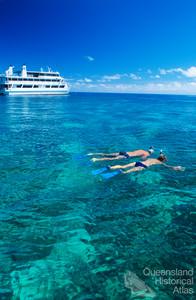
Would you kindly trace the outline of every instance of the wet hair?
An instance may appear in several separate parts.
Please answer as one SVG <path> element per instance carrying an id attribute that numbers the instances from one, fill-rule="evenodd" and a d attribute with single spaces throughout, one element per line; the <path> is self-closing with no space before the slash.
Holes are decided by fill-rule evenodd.
<path id="1" fill-rule="evenodd" d="M 162 155 L 161 153 L 157 159 L 162 162 L 167 161 L 167 157 L 163 154 Z"/>

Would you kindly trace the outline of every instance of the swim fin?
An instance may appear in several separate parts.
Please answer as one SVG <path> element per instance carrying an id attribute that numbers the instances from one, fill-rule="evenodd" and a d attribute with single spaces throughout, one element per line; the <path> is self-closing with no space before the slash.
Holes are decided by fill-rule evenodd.
<path id="1" fill-rule="evenodd" d="M 109 168 L 107 167 L 103 167 L 99 169 L 97 169 L 92 171 L 92 175 L 98 175 L 104 172 L 109 170 Z"/>
<path id="2" fill-rule="evenodd" d="M 122 173 L 122 170 L 118 170 L 113 172 L 101 174 L 101 176 L 105 179 L 109 179 L 113 177 Z"/>

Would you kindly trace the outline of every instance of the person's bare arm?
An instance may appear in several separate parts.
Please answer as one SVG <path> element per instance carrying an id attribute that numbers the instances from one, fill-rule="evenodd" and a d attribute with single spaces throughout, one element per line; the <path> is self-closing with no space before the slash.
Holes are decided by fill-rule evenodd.
<path id="1" fill-rule="evenodd" d="M 174 166 L 168 165 L 164 163 L 162 165 L 166 167 L 167 168 L 177 171 L 183 171 L 186 169 L 184 167 L 180 166 Z"/>

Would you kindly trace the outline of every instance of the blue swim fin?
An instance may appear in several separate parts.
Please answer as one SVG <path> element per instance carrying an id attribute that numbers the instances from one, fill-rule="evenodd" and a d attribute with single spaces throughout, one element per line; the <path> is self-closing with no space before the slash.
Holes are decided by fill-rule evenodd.
<path id="1" fill-rule="evenodd" d="M 101 174 L 101 176 L 105 179 L 109 179 L 113 177 L 122 173 L 122 170 L 118 170 L 113 172 Z"/>
<path id="2" fill-rule="evenodd" d="M 92 171 L 92 175 L 98 175 L 104 172 L 109 170 L 109 168 L 107 167 L 103 167 L 99 169 L 97 169 Z"/>

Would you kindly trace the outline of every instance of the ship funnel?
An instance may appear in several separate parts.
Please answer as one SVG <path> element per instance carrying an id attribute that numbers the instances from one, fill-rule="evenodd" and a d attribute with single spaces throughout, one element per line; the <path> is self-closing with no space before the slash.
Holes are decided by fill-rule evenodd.
<path id="1" fill-rule="evenodd" d="M 13 68 L 14 68 L 11 64 L 8 69 L 7 71 L 6 69 L 6 76 L 13 76 Z"/>
<path id="2" fill-rule="evenodd" d="M 23 65 L 22 67 L 22 71 L 21 76 L 23 77 L 27 77 L 27 72 L 26 65 Z"/>

